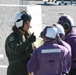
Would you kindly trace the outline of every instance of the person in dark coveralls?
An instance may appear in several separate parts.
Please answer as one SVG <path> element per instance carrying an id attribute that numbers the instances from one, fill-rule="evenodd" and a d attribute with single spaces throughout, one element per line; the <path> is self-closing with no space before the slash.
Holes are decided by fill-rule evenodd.
<path id="1" fill-rule="evenodd" d="M 71 69 L 69 75 L 76 75 L 76 30 L 74 28 L 74 22 L 72 18 L 68 15 L 64 15 L 60 16 L 60 17 L 58 21 L 58 23 L 62 25 L 65 31 L 65 36 L 64 41 L 68 43 L 71 47 L 72 51 L 71 49 L 72 53 L 72 62 Z"/>
<path id="2" fill-rule="evenodd" d="M 57 29 L 57 33 L 59 34 L 57 39 L 56 40 L 57 43 L 61 45 L 62 45 L 68 49 L 68 56 L 66 57 L 69 57 L 65 60 L 66 64 L 63 66 L 66 66 L 66 69 L 63 69 L 67 71 L 66 75 L 70 75 L 69 74 L 71 67 L 71 59 L 72 59 L 71 46 L 69 44 L 64 41 L 63 40 L 64 36 L 65 38 L 65 32 L 63 27 L 59 24 L 54 24 L 53 27 L 54 25 Z M 68 62 L 67 60 L 68 58 Z"/>
<path id="3" fill-rule="evenodd" d="M 63 61 L 67 58 L 68 51 L 67 48 L 63 47 L 65 46 L 59 45 L 56 43 L 54 41 L 56 37 L 57 33 L 57 29 L 53 26 L 48 26 L 44 28 L 44 29 L 41 33 L 41 37 L 42 37 L 44 41 L 43 45 L 38 48 L 35 50 L 34 51 L 31 58 L 30 59 L 27 65 L 27 69 L 29 73 L 33 72 L 33 75 L 63 75 L 65 74 L 61 74 L 64 72 L 63 67 L 63 65 L 67 62 Z"/>
<path id="4" fill-rule="evenodd" d="M 26 12 L 24 11 L 19 13 L 18 13 L 15 18 L 15 24 L 12 28 L 13 32 L 6 38 L 5 47 L 6 54 L 8 59 L 9 63 L 7 70 L 7 75 L 28 75 L 27 68 L 27 63 L 29 60 L 34 49 L 33 41 L 34 43 L 36 38 L 34 34 L 35 33 L 31 34 L 29 32 L 30 24 L 31 20 L 31 16 Z"/>

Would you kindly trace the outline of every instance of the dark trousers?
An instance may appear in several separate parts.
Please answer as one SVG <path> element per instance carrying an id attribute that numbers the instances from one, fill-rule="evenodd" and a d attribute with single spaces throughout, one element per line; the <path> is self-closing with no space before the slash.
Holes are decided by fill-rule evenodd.
<path id="1" fill-rule="evenodd" d="M 16 62 L 18 63 L 11 64 L 8 66 L 7 71 L 7 75 L 28 75 L 27 68 L 27 64 L 25 62 L 25 64 L 21 62 Z"/>
<path id="2" fill-rule="evenodd" d="M 69 75 L 76 75 L 76 69 L 71 69 L 69 73 Z"/>

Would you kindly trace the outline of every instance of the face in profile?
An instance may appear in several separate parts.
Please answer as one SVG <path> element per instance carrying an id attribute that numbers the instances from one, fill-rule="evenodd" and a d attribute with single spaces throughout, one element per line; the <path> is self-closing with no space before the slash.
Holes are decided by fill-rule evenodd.
<path id="1" fill-rule="evenodd" d="M 27 21 L 24 23 L 23 30 L 28 31 L 30 27 L 30 21 Z"/>

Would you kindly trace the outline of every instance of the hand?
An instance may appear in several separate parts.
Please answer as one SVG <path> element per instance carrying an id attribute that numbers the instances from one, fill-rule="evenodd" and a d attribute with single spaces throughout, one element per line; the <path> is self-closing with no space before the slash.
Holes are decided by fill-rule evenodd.
<path id="1" fill-rule="evenodd" d="M 30 40 L 32 43 L 36 41 L 36 37 L 33 32 L 32 34 L 29 39 L 30 39 Z"/>

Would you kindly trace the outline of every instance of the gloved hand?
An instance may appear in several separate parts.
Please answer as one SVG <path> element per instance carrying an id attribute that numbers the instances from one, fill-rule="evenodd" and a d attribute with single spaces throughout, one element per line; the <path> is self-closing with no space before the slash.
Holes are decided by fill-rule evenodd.
<path id="1" fill-rule="evenodd" d="M 32 43 L 36 41 L 36 37 L 33 32 L 29 39 Z"/>

